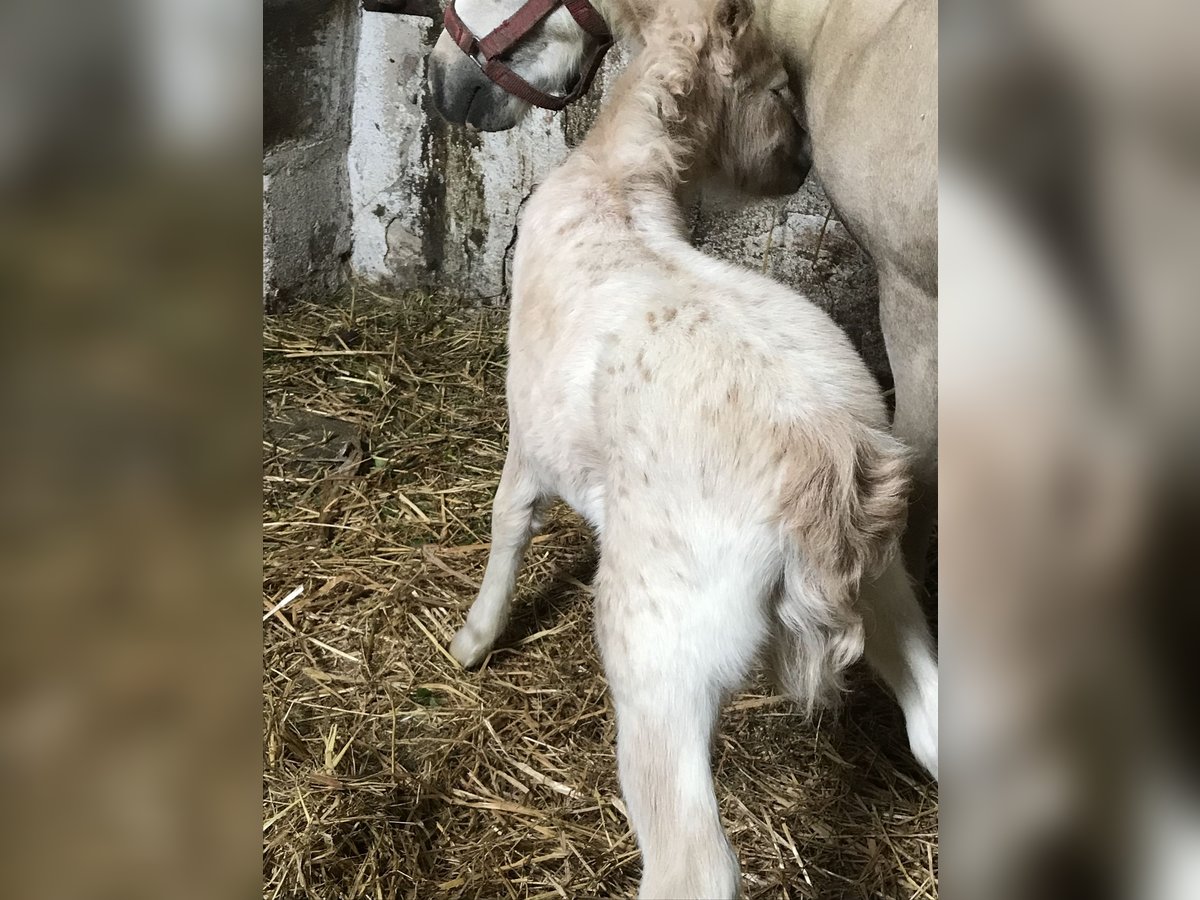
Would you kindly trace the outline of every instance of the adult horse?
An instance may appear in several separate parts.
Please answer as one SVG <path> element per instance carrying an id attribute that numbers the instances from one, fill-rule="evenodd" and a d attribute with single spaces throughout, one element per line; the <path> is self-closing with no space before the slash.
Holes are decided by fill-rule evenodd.
<path id="1" fill-rule="evenodd" d="M 757 0 L 756 15 L 765 23 L 787 65 L 794 93 L 803 97 L 816 173 L 844 223 L 873 259 L 879 275 L 881 325 L 895 382 L 895 432 L 914 452 L 915 491 L 904 545 L 910 572 L 921 582 L 937 503 L 937 0 Z M 608 43 L 606 30 L 634 41 L 659 0 L 456 0 L 447 14 L 447 27 L 429 58 L 429 77 L 434 105 L 447 121 L 491 131 L 512 128 L 532 105 L 558 109 L 584 92 Z M 679 4 L 704 0 L 670 0 Z"/>

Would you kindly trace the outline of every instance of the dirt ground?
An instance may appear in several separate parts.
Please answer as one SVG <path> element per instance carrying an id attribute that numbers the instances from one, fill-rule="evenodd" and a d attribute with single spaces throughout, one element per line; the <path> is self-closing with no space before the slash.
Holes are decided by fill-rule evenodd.
<path id="1" fill-rule="evenodd" d="M 323 304 L 296 303 L 266 318 L 264 336 L 264 896 L 272 898 L 526 898 L 627 897 L 635 895 L 640 863 L 616 782 L 613 719 L 593 639 L 588 582 L 596 559 L 587 528 L 562 506 L 531 550 L 522 574 L 516 615 L 501 648 L 476 672 L 461 671 L 444 649 L 473 598 L 487 557 L 490 505 L 504 454 L 504 313 L 496 310 L 468 311 L 424 297 L 384 298 L 360 290 Z M 858 668 L 844 707 L 807 723 L 796 708 L 758 682 L 726 708 L 713 753 L 723 820 L 742 863 L 746 898 L 935 898 L 937 894 L 937 791 L 908 753 L 901 713 L 865 668 Z"/>

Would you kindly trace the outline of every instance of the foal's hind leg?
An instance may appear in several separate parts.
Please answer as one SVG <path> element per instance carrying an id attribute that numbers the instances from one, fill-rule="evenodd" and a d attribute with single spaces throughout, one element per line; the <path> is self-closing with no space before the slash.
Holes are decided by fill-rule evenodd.
<path id="1" fill-rule="evenodd" d="M 451 653 L 463 666 L 477 666 L 491 649 L 505 627 L 511 607 L 517 574 L 522 558 L 534 534 L 540 529 L 544 501 L 538 482 L 516 447 L 511 444 L 493 505 L 492 542 L 484 578 L 478 595 L 469 611 L 466 624 L 457 632 L 451 644 Z"/>
<path id="2" fill-rule="evenodd" d="M 711 769 L 710 745 L 723 696 L 738 684 L 764 636 L 760 619 L 743 607 L 749 597 L 711 597 L 682 581 L 672 586 L 664 585 L 666 565 L 647 565 L 658 584 L 646 585 L 639 573 L 613 571 L 602 556 L 597 581 L 597 632 L 617 716 L 619 773 L 623 794 L 643 858 L 640 898 L 718 898 L 728 900 L 738 895 L 740 879 L 737 861 L 720 822 Z"/>
<path id="3" fill-rule="evenodd" d="M 910 745 L 916 758 L 936 779 L 938 774 L 938 666 L 930 630 L 899 556 L 896 556 L 877 580 L 864 584 L 861 593 L 866 629 L 865 651 L 868 661 L 892 690 L 905 714 Z"/>

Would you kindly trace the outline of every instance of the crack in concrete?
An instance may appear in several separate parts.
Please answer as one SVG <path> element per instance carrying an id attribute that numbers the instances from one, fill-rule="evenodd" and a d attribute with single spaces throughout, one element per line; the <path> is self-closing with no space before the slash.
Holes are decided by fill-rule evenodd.
<path id="1" fill-rule="evenodd" d="M 502 257 L 501 284 L 501 296 L 508 299 L 510 290 L 509 279 L 509 271 L 519 233 L 521 213 L 525 204 L 536 190 L 536 185 L 532 185 L 525 193 L 517 207 L 511 236 Z"/>

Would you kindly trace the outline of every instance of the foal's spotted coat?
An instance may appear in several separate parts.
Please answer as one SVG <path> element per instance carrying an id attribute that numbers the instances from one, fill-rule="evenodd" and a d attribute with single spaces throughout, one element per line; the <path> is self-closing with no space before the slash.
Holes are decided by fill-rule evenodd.
<path id="1" fill-rule="evenodd" d="M 519 561 L 550 498 L 563 497 L 596 528 L 601 555 L 596 582 L 598 638 L 616 709 L 620 782 L 644 858 L 643 897 L 734 897 L 739 868 L 719 821 L 708 752 L 721 700 L 741 683 L 756 660 L 769 653 L 782 685 L 809 707 L 837 689 L 841 671 L 866 651 L 904 704 L 916 753 L 930 768 L 936 767 L 936 669 L 930 639 L 894 552 L 907 500 L 904 454 L 889 434 L 880 391 L 842 332 L 807 299 L 758 274 L 704 256 L 689 245 L 676 196 L 684 175 L 715 165 L 764 187 L 786 188 L 799 135 L 784 103 L 770 90 L 784 81 L 782 67 L 749 21 L 744 0 L 723 0 L 711 18 L 684 25 L 665 17 L 646 32 L 646 47 L 622 77 L 589 137 L 528 201 L 515 254 L 508 382 L 510 448 L 495 501 L 493 543 L 484 584 L 451 650 L 464 665 L 476 664 L 491 649 L 506 621 Z M 875 577 L 869 594 L 858 595 L 862 580 Z"/>

